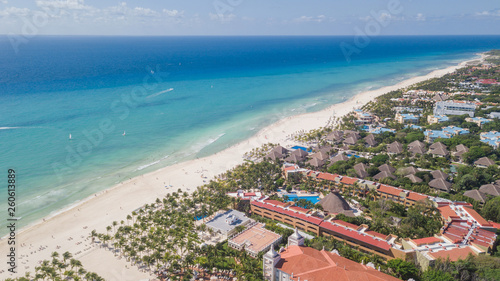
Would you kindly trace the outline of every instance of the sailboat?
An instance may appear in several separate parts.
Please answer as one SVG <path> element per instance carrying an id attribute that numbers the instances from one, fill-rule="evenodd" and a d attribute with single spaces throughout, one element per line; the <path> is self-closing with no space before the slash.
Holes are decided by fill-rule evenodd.
<path id="1" fill-rule="evenodd" d="M 125 130 L 122 135 L 125 136 L 126 134 Z"/>
<path id="2" fill-rule="evenodd" d="M 72 136 L 70 132 L 69 136 L 69 140 L 72 140 Z"/>

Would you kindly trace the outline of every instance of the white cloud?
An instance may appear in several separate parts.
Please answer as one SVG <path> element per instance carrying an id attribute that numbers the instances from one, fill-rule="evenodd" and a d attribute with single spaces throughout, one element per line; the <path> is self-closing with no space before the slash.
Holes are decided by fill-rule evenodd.
<path id="1" fill-rule="evenodd" d="M 158 25 L 171 26 L 193 22 L 194 17 L 185 18 L 184 11 L 173 9 L 154 9 L 146 7 L 136 6 L 130 6 L 125 2 L 118 2 L 112 6 L 107 6 L 100 8 L 87 4 L 85 0 L 35 0 L 36 7 L 31 9 L 12 7 L 4 7 L 0 6 L 0 27 L 9 25 L 19 25 L 20 18 L 42 12 L 50 19 L 45 30 L 54 29 L 65 30 L 66 33 L 72 33 L 72 30 L 84 30 L 84 25 L 99 25 L 105 27 L 109 24 L 109 28 L 115 28 L 124 24 L 132 26 L 139 26 L 138 23 L 149 25 Z M 223 18 L 224 21 L 230 21 L 235 17 L 229 15 Z M 0 0 L 0 5 L 7 2 L 9 0 Z"/>
<path id="2" fill-rule="evenodd" d="M 377 14 L 377 19 L 374 18 L 374 16 L 370 16 L 360 17 L 359 20 L 367 22 L 371 20 L 376 20 L 380 22 L 387 22 L 392 20 L 393 18 L 394 20 L 394 16 L 388 13 L 383 12 L 378 15 Z"/>
<path id="3" fill-rule="evenodd" d="M 423 13 L 418 13 L 415 19 L 418 21 L 425 21 L 426 19 L 425 15 L 421 14 Z"/>
<path id="4" fill-rule="evenodd" d="M 500 16 L 500 9 L 494 9 L 496 10 L 492 10 L 486 11 L 478 12 L 474 15 L 479 16 Z"/>
<path id="5" fill-rule="evenodd" d="M 23 17 L 28 16 L 31 12 L 31 10 L 27 8 L 8 7 L 2 10 L 0 10 L 0 17 L 11 17 L 16 16 Z"/>
<path id="6" fill-rule="evenodd" d="M 326 20 L 327 19 L 325 15 L 321 15 L 317 16 L 302 16 L 298 18 L 296 18 L 292 21 L 299 22 L 322 22 Z"/>
<path id="7" fill-rule="evenodd" d="M 159 18 L 161 14 L 158 12 L 149 8 L 140 7 L 136 7 L 132 8 L 128 6 L 126 2 L 121 2 L 119 5 L 106 8 L 99 11 L 100 17 L 98 18 L 102 19 L 103 17 L 112 20 L 126 20 L 136 18 L 148 17 L 152 19 Z"/>
<path id="8" fill-rule="evenodd" d="M 0 0 L 0 3 L 3 4 L 8 4 L 8 0 Z"/>
<path id="9" fill-rule="evenodd" d="M 155 11 L 151 9 L 147 8 L 139 7 L 135 7 L 132 11 L 135 16 L 158 16 L 158 12 Z"/>
<path id="10" fill-rule="evenodd" d="M 87 6 L 84 4 L 84 0 L 67 0 L 63 1 L 59 0 L 53 1 L 45 1 L 37 0 L 36 5 L 41 8 L 55 8 L 65 10 L 88 10 L 93 8 L 91 6 Z"/>
<path id="11" fill-rule="evenodd" d="M 174 10 L 163 9 L 163 13 L 167 15 L 167 16 L 174 17 L 182 17 L 184 15 L 184 11 L 179 11 L 174 9 Z"/>
<path id="12" fill-rule="evenodd" d="M 237 17 L 236 15 L 231 13 L 232 14 L 219 14 L 209 13 L 209 17 L 211 20 L 223 22 L 230 22 L 236 19 Z"/>

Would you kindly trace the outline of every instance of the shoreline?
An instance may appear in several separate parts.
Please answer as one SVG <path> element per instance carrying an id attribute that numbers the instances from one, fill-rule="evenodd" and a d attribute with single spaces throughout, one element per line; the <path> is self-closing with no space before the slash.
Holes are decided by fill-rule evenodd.
<path id="1" fill-rule="evenodd" d="M 117 275 L 100 274 L 107 272 L 108 266 L 124 273 L 123 260 L 109 261 L 105 264 L 95 263 L 103 253 L 96 248 L 88 250 L 90 243 L 86 238 L 93 229 L 102 232 L 114 221 L 126 220 L 126 216 L 138 208 L 179 189 L 190 193 L 216 176 L 243 162 L 243 154 L 266 143 L 278 143 L 287 146 L 298 143 L 286 138 L 288 135 L 325 126 L 330 117 L 340 117 L 363 105 L 381 95 L 432 78 L 442 76 L 475 61 L 482 60 L 485 54 L 479 54 L 482 58 L 474 58 L 446 68 L 435 70 L 425 75 L 410 78 L 389 86 L 385 86 L 375 90 L 364 91 L 343 102 L 331 105 L 321 111 L 296 115 L 282 119 L 264 128 L 249 138 L 212 155 L 175 164 L 127 180 L 72 204 L 43 219 L 24 227 L 17 232 L 17 244 L 26 244 L 26 246 L 17 246 L 18 258 L 18 274 L 13 276 L 23 276 L 25 271 L 33 271 L 39 260 L 49 259 L 52 251 L 70 252 L 91 270 L 110 280 L 120 280 Z M 127 268 L 127 280 L 138 280 L 146 277 L 138 269 Z M 7 241 L 4 236 L 0 241 L 0 252 L 7 252 Z M 0 273 L 0 279 L 11 277 L 11 274 Z M 25 254 L 27 261 L 23 264 Z M 167 184 L 173 186 L 166 188 Z"/>

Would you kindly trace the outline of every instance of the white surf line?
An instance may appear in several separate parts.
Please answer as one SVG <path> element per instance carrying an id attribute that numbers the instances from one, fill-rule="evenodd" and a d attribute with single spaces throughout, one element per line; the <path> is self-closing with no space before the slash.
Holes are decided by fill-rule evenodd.
<path id="1" fill-rule="evenodd" d="M 160 95 L 174 90 L 174 88 L 169 88 L 169 89 L 153 94 L 150 95 L 146 97 L 147 99 L 155 97 Z"/>

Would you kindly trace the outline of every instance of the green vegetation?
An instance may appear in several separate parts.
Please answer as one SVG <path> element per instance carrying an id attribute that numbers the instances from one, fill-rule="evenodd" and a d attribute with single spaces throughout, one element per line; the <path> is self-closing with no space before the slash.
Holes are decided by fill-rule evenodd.
<path id="1" fill-rule="evenodd" d="M 47 280 L 56 281 L 60 280 L 87 281 L 103 281 L 104 279 L 95 273 L 86 271 L 79 260 L 73 259 L 71 253 L 66 252 L 61 255 L 57 252 L 51 253 L 52 260 L 45 260 L 41 262 L 39 266 L 36 266 L 34 276 L 31 272 L 26 273 L 25 277 L 21 277 L 13 279 L 9 278 L 5 279 L 5 281 L 38 281 Z"/>
<path id="2" fill-rule="evenodd" d="M 484 206 L 482 210 L 482 214 L 486 219 L 491 220 L 495 222 L 500 222 L 500 195 L 499 197 L 495 197 L 495 198 L 488 201 Z"/>
<path id="3" fill-rule="evenodd" d="M 362 203 L 369 209 L 372 220 L 365 220 L 358 218 L 350 218 L 339 214 L 336 218 L 358 225 L 363 224 L 367 224 L 371 230 L 387 235 L 392 234 L 402 237 L 413 238 L 419 238 L 428 237 L 438 233 L 442 225 L 440 214 L 434 206 L 429 202 L 423 203 L 419 203 L 406 209 L 401 205 L 389 200 L 382 199 L 375 201 L 366 201 Z M 402 219 L 399 225 L 395 225 L 390 216 L 397 217 Z"/>
<path id="4" fill-rule="evenodd" d="M 473 280 L 496 281 L 500 275 L 500 258 L 484 255 L 474 256 L 470 255 L 465 260 L 461 260 L 454 262 L 438 260 L 433 268 L 425 272 L 422 276 L 422 281 L 447 280 L 451 280 L 450 275 L 455 280 Z"/>
<path id="5" fill-rule="evenodd" d="M 392 274 L 398 278 L 405 280 L 407 280 L 411 278 L 418 278 L 418 275 L 419 271 L 415 264 L 398 258 L 399 259 L 393 259 L 387 262 L 387 266 Z"/>
<path id="6" fill-rule="evenodd" d="M 195 264 L 199 264 L 203 268 L 205 268 L 205 272 L 212 272 L 213 268 L 224 270 L 232 271 L 234 276 L 240 280 L 259 281 L 263 280 L 262 271 L 262 256 L 260 256 L 256 259 L 247 255 L 246 251 L 238 251 L 231 248 L 227 245 L 227 242 L 223 242 L 213 246 L 206 246 L 200 249 L 199 256 L 194 261 Z"/>

